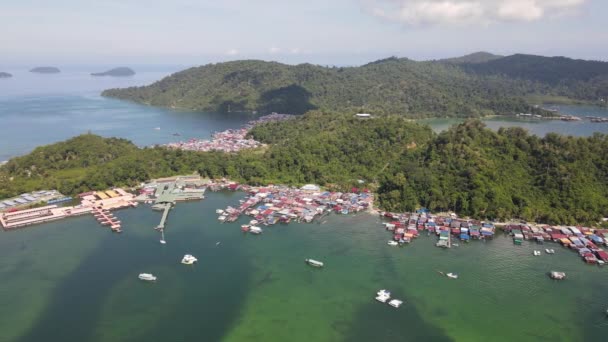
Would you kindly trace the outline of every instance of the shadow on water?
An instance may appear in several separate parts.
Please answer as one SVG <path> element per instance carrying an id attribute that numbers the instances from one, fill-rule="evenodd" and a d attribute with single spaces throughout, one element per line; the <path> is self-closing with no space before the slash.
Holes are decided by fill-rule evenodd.
<path id="1" fill-rule="evenodd" d="M 413 305 L 407 303 L 407 298 L 405 302 L 399 309 L 395 309 L 385 304 L 377 302 L 371 302 L 359 308 L 353 321 L 349 324 L 337 322 L 335 328 L 346 333 L 344 341 L 421 341 L 436 342 L 453 341 L 451 338 L 444 334 L 442 330 L 424 320 Z M 394 322 L 394 324 L 387 324 L 387 322 Z"/>
<path id="2" fill-rule="evenodd" d="M 167 262 L 165 253 L 149 252 L 145 250 L 150 244 L 150 239 L 131 237 L 121 240 L 121 236 L 110 235 L 70 274 L 54 290 L 51 301 L 30 330 L 16 341 L 23 342 L 58 341 L 89 341 L 98 339 L 97 334 L 104 307 L 116 285 L 122 280 L 135 277 L 142 271 Z M 149 341 L 163 340 L 170 341 L 180 340 L 189 341 L 218 341 L 228 332 L 239 313 L 246 296 L 251 267 L 238 248 L 222 246 L 230 256 L 222 261 L 220 265 L 210 264 L 218 257 L 211 248 L 202 250 L 196 255 L 204 262 L 183 277 L 194 276 L 204 277 L 204 284 L 197 284 L 193 281 L 178 295 L 178 299 L 163 309 L 162 321 L 144 326 L 136 326 L 132 328 L 143 331 L 136 340 Z M 117 319 L 112 325 L 122 329 L 132 323 Z M 205 238 L 202 234 L 188 241 L 196 243 Z M 152 297 L 149 306 L 158 305 Z M 171 265 L 180 266 L 171 259 Z M 162 281 L 153 286 L 163 286 Z"/>

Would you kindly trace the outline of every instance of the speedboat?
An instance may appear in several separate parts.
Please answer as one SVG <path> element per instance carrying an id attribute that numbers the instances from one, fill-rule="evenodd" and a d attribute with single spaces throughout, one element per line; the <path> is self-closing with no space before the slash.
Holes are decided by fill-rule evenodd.
<path id="1" fill-rule="evenodd" d="M 160 242 L 162 244 L 166 244 L 166 241 L 163 239 L 161 239 Z"/>
<path id="2" fill-rule="evenodd" d="M 549 274 L 552 279 L 558 280 L 562 280 L 566 278 L 566 274 L 564 272 L 552 271 Z"/>
<path id="3" fill-rule="evenodd" d="M 224 215 L 222 215 L 218 217 L 218 219 L 220 222 L 224 222 L 225 221 L 227 217 Z"/>
<path id="4" fill-rule="evenodd" d="M 255 220 L 251 220 L 250 223 L 250 225 L 253 226 L 259 223 L 258 221 L 254 219 Z"/>
<path id="5" fill-rule="evenodd" d="M 388 245 L 391 246 L 398 246 L 398 242 L 391 240 L 389 242 L 388 240 Z"/>
<path id="6" fill-rule="evenodd" d="M 186 254 L 181 261 L 182 264 L 190 265 L 196 263 L 198 259 L 193 256 L 194 255 Z"/>
<path id="7" fill-rule="evenodd" d="M 390 292 L 384 289 L 377 292 L 377 296 L 375 299 L 380 302 L 385 303 L 390 299 Z"/>
<path id="8" fill-rule="evenodd" d="M 458 279 L 458 275 L 454 273 L 447 273 L 446 276 L 452 279 Z"/>
<path id="9" fill-rule="evenodd" d="M 539 256 L 541 255 L 541 251 L 538 250 L 534 250 L 533 253 L 534 256 Z"/>
<path id="10" fill-rule="evenodd" d="M 148 281 L 152 282 L 157 280 L 157 277 L 149 273 L 142 273 L 137 277 L 141 280 Z"/>
<path id="11" fill-rule="evenodd" d="M 388 304 L 396 308 L 399 308 L 403 303 L 403 301 L 396 299 L 392 299 L 394 300 L 390 300 Z"/>
<path id="12" fill-rule="evenodd" d="M 216 212 L 218 214 L 223 214 L 224 212 L 225 211 L 221 209 L 217 209 Z"/>
<path id="13" fill-rule="evenodd" d="M 547 249 L 545 250 L 547 254 L 553 254 L 555 253 L 554 249 Z"/>
<path id="14" fill-rule="evenodd" d="M 305 262 L 314 267 L 316 267 L 320 268 L 324 266 L 324 264 L 323 262 L 312 259 L 305 259 Z"/>

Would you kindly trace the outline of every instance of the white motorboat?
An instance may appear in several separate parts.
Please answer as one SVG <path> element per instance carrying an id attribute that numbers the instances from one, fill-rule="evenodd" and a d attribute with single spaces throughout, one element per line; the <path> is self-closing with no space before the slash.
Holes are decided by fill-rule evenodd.
<path id="1" fill-rule="evenodd" d="M 403 303 L 403 301 L 396 299 L 390 300 L 388 304 L 396 308 L 399 308 Z"/>
<path id="2" fill-rule="evenodd" d="M 390 246 L 398 246 L 398 242 L 391 240 L 386 243 Z"/>
<path id="3" fill-rule="evenodd" d="M 218 217 L 218 219 L 220 222 L 224 222 L 225 221 L 227 217 L 224 215 L 222 215 Z"/>
<path id="4" fill-rule="evenodd" d="M 566 278 L 566 274 L 563 272 L 555 271 L 551 271 L 550 274 L 549 274 L 552 279 L 558 280 L 562 280 Z"/>
<path id="5" fill-rule="evenodd" d="M 251 226 L 249 230 L 250 233 L 253 234 L 261 234 L 263 232 L 262 228 L 255 226 Z"/>
<path id="6" fill-rule="evenodd" d="M 454 273 L 447 273 L 446 276 L 452 279 L 458 279 L 458 275 Z"/>
<path id="7" fill-rule="evenodd" d="M 161 239 L 160 242 L 162 244 L 166 244 L 166 241 L 163 239 Z"/>
<path id="8" fill-rule="evenodd" d="M 538 250 L 534 250 L 533 253 L 534 256 L 539 256 L 541 255 L 541 251 Z"/>
<path id="9" fill-rule="evenodd" d="M 251 220 L 249 224 L 251 225 L 249 226 L 254 226 L 259 223 L 258 221 L 254 219 L 255 220 Z"/>
<path id="10" fill-rule="evenodd" d="M 151 281 L 152 282 L 157 280 L 157 277 L 149 273 L 143 273 L 139 274 L 138 278 L 141 280 L 147 281 Z"/>
<path id="11" fill-rule="evenodd" d="M 224 212 L 225 211 L 221 209 L 217 209 L 216 212 L 218 214 L 223 214 Z"/>
<path id="12" fill-rule="evenodd" d="M 324 267 L 324 263 L 323 262 L 312 259 L 305 259 L 305 262 L 314 267 L 320 267 L 318 268 Z"/>
<path id="13" fill-rule="evenodd" d="M 377 292 L 377 296 L 375 299 L 380 302 L 385 303 L 390 299 L 390 292 L 384 289 Z"/>
<path id="14" fill-rule="evenodd" d="M 545 249 L 546 253 L 549 254 L 553 254 L 555 253 L 554 249 Z"/>
<path id="15" fill-rule="evenodd" d="M 189 265 L 193 264 L 197 262 L 197 258 L 192 255 L 188 254 L 187 254 L 182 258 L 181 263 L 184 264 Z"/>

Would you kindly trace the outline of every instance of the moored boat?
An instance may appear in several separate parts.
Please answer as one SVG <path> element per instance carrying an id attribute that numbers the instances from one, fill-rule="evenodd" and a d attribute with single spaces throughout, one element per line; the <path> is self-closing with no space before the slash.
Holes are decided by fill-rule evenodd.
<path id="1" fill-rule="evenodd" d="M 562 280 L 566 278 L 566 274 L 563 272 L 555 271 L 551 271 L 549 274 L 552 279 L 561 280 Z"/>
<path id="2" fill-rule="evenodd" d="M 187 254 L 182 258 L 181 263 L 183 264 L 190 265 L 195 263 L 198 261 L 197 258 L 192 255 L 188 254 Z"/>
<path id="3" fill-rule="evenodd" d="M 388 304 L 392 306 L 392 307 L 399 308 L 403 303 L 403 301 L 396 299 L 392 299 L 394 300 L 390 300 Z"/>
<path id="4" fill-rule="evenodd" d="M 449 278 L 454 279 L 458 279 L 458 275 L 454 273 L 448 273 L 445 275 Z"/>
<path id="5" fill-rule="evenodd" d="M 386 290 L 383 289 L 377 292 L 377 296 L 375 299 L 380 302 L 385 303 L 390 299 L 390 292 Z"/>
<path id="6" fill-rule="evenodd" d="M 398 242 L 396 241 L 391 240 L 386 243 L 390 246 L 398 246 Z"/>
<path id="7" fill-rule="evenodd" d="M 252 234 L 256 234 L 257 235 L 262 233 L 263 232 L 262 228 L 256 226 L 252 226 L 249 228 L 249 232 Z"/>
<path id="8" fill-rule="evenodd" d="M 310 265 L 314 267 L 320 267 L 318 268 L 324 267 L 324 263 L 323 262 L 312 259 L 305 259 L 305 262 Z"/>
<path id="9" fill-rule="evenodd" d="M 157 277 L 149 273 L 143 273 L 139 274 L 138 278 L 141 280 L 147 281 L 151 281 L 152 282 L 157 280 Z"/>
<path id="10" fill-rule="evenodd" d="M 538 250 L 534 250 L 533 253 L 534 256 L 539 256 L 541 255 L 541 251 Z"/>

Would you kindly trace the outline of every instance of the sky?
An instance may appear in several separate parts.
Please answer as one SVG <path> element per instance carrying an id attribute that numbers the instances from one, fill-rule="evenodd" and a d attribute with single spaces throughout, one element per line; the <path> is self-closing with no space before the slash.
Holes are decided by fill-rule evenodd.
<path id="1" fill-rule="evenodd" d="M 608 60 L 608 0 L 213 0 L 0 0 L 0 65 L 50 64 L 62 65 L 194 65 L 237 59 L 260 59 L 294 63 L 308 62 L 325 65 L 356 65 L 391 56 L 406 57 L 417 60 L 436 59 L 458 56 L 477 51 L 487 51 L 499 54 L 525 53 L 599 60 Z"/>

